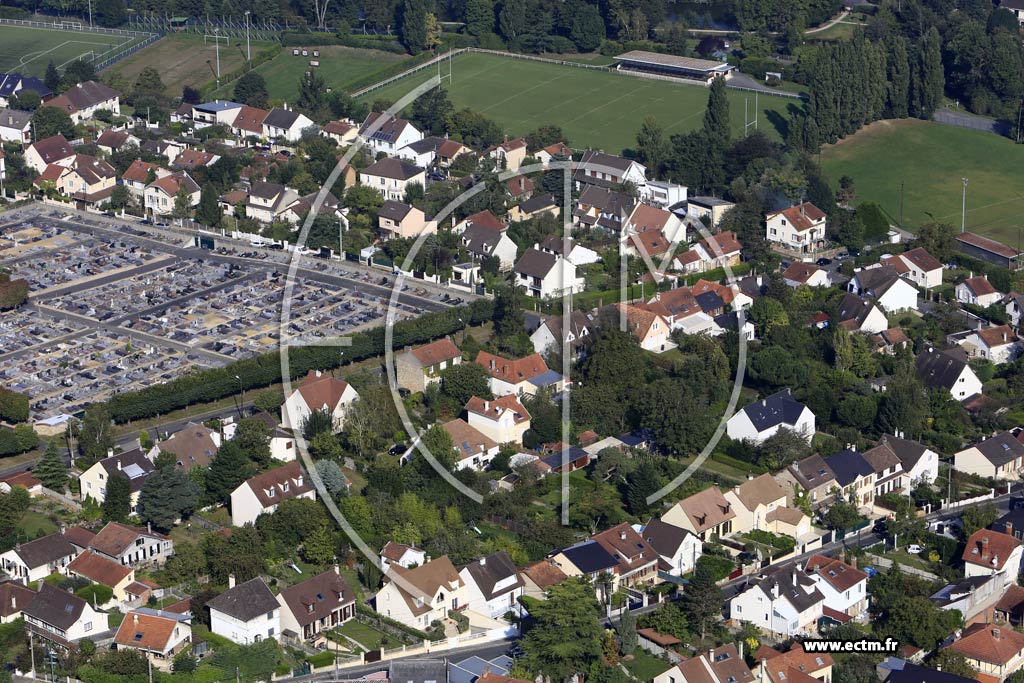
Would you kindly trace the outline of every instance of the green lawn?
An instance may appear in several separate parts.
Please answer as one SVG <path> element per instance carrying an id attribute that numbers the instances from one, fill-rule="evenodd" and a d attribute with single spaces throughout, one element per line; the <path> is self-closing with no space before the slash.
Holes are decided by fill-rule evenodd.
<path id="1" fill-rule="evenodd" d="M 645 116 L 654 116 L 669 135 L 687 132 L 701 126 L 709 90 L 698 85 L 672 83 L 590 69 L 471 53 L 454 58 L 452 84 L 444 83 L 456 108 L 468 107 L 484 114 L 500 123 L 510 135 L 522 135 L 543 124 L 560 125 L 574 148 L 594 147 L 616 154 L 635 146 L 636 134 Z M 778 139 L 784 132 L 789 109 L 803 107 L 799 100 L 762 94 L 758 99 L 760 129 Z M 432 69 L 425 70 L 366 95 L 367 100 L 385 99 L 395 100 L 438 74 Z M 729 90 L 733 135 L 742 134 L 745 99 L 749 102 L 750 121 L 754 118 L 754 96 L 745 92 Z"/>
<path id="2" fill-rule="evenodd" d="M 121 35 L 107 35 L 85 31 L 28 27 L 17 25 L 1 25 L 0 30 L 0 72 L 16 72 L 41 78 L 45 73 L 48 63 L 52 60 L 59 68 L 76 59 L 84 58 L 94 62 L 103 61 L 125 48 L 144 39 Z"/>
<path id="3" fill-rule="evenodd" d="M 353 619 L 334 629 L 357 642 L 370 650 L 380 649 L 384 634 L 368 625 Z"/>
<path id="4" fill-rule="evenodd" d="M 27 510 L 22 517 L 20 523 L 21 528 L 26 534 L 28 538 L 36 538 L 54 533 L 58 530 L 58 526 L 49 517 L 44 514 L 34 510 Z"/>
<path id="5" fill-rule="evenodd" d="M 376 50 L 337 46 L 316 47 L 320 52 L 318 72 L 324 79 L 327 86 L 334 88 L 345 88 L 358 79 L 386 68 L 396 62 L 404 60 L 407 56 Z M 265 78 L 270 98 L 292 101 L 297 97 L 300 79 L 309 68 L 311 57 L 294 56 L 291 48 L 284 48 L 280 54 L 272 60 L 258 66 L 255 70 Z M 214 92 L 213 97 L 229 98 L 234 88 L 233 82 Z"/>
<path id="6" fill-rule="evenodd" d="M 638 648 L 634 651 L 632 660 L 622 662 L 626 667 L 635 677 L 641 681 L 649 681 L 659 674 L 663 673 L 669 669 L 671 665 L 665 661 L 651 654 L 645 650 Z"/>
<path id="7" fill-rule="evenodd" d="M 960 227 L 962 176 L 969 179 L 967 191 L 967 229 L 1012 245 L 1018 244 L 1020 228 L 1024 225 L 1024 147 L 993 134 L 916 120 L 878 121 L 852 136 L 822 150 L 820 161 L 835 185 L 843 174 L 855 178 L 856 200 L 878 202 L 895 220 L 899 221 L 900 187 L 904 182 L 904 221 L 909 230 L 933 218 Z"/>

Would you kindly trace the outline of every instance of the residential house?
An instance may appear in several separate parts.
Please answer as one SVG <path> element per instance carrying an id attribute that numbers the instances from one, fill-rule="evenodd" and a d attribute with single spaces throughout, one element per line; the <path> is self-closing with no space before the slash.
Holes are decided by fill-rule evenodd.
<path id="1" fill-rule="evenodd" d="M 852 565 L 844 562 L 842 558 L 833 558 L 818 554 L 810 557 L 804 565 L 804 570 L 814 581 L 818 589 L 824 597 L 824 605 L 826 609 L 851 617 L 866 615 L 868 606 L 868 592 L 867 588 L 868 574 Z"/>
<path id="2" fill-rule="evenodd" d="M 773 634 L 790 637 L 815 632 L 818 620 L 822 617 L 825 604 L 825 598 L 814 579 L 801 570 L 797 564 L 776 568 L 749 581 L 747 585 L 729 601 L 730 618 L 738 622 L 747 622 Z"/>
<path id="3" fill-rule="evenodd" d="M 132 147 L 138 148 L 141 143 L 140 139 L 131 133 L 122 131 L 116 131 L 112 129 L 105 129 L 96 140 L 96 144 L 99 150 L 107 155 L 111 155 L 125 148 Z"/>
<path id="4" fill-rule="evenodd" d="M 871 342 L 874 346 L 877 353 L 893 356 L 911 345 L 912 341 L 900 327 L 893 327 L 870 336 Z"/>
<path id="5" fill-rule="evenodd" d="M 672 268 L 687 273 L 698 273 L 716 269 L 735 266 L 740 263 L 742 246 L 733 231 L 726 231 L 701 240 L 688 251 L 676 257 Z"/>
<path id="6" fill-rule="evenodd" d="M 757 678 L 744 661 L 742 653 L 733 643 L 710 649 L 678 662 L 665 671 L 653 677 L 652 683 L 753 683 Z M 663 644 L 667 645 L 664 634 L 658 634 Z M 644 636 L 651 637 L 650 630 L 645 630 Z"/>
<path id="7" fill-rule="evenodd" d="M 387 240 L 397 238 L 416 238 L 423 234 L 436 234 L 438 229 L 435 221 L 427 219 L 423 211 L 411 205 L 392 200 L 386 200 L 378 211 L 378 226 L 382 239 Z"/>
<path id="8" fill-rule="evenodd" d="M 734 203 L 719 198 L 704 196 L 692 196 L 687 199 L 686 206 L 686 215 L 693 219 L 702 221 L 711 228 L 715 228 L 727 212 L 734 207 Z"/>
<path id="9" fill-rule="evenodd" d="M 593 185 L 606 188 L 630 183 L 638 187 L 646 183 L 647 170 L 645 166 L 636 161 L 594 150 L 586 150 L 582 155 L 575 169 L 573 178 L 578 188 L 582 189 L 584 185 Z"/>
<path id="10" fill-rule="evenodd" d="M 679 501 L 661 516 L 661 521 L 682 528 L 696 535 L 703 541 L 730 536 L 733 532 L 733 522 L 737 516 L 733 507 L 717 487 L 710 487 Z"/>
<path id="11" fill-rule="evenodd" d="M 1024 633 L 1017 632 L 1008 626 L 988 623 L 975 623 L 963 631 L 962 635 L 947 646 L 948 649 L 963 656 L 968 664 L 976 670 L 979 675 L 986 675 L 991 680 L 1001 681 L 1024 666 Z"/>
<path id="12" fill-rule="evenodd" d="M 266 139 L 290 142 L 297 142 L 307 128 L 315 127 L 315 123 L 303 114 L 289 108 L 286 104 L 284 108 L 273 108 L 263 120 L 263 135 Z"/>
<path id="13" fill-rule="evenodd" d="M 183 472 L 187 473 L 196 467 L 207 467 L 212 461 L 222 442 L 221 433 L 197 422 L 189 422 L 186 426 L 166 439 L 157 443 L 149 452 L 148 456 L 154 463 L 161 453 L 169 453 L 174 459 L 175 467 Z"/>
<path id="14" fill-rule="evenodd" d="M 827 218 L 823 211 L 810 202 L 804 202 L 798 205 L 769 213 L 766 218 L 766 241 L 807 257 L 826 247 L 825 239 Z"/>
<path id="15" fill-rule="evenodd" d="M 280 427 L 276 417 L 264 411 L 260 411 L 253 415 L 251 419 L 259 420 L 266 424 L 270 432 L 270 440 L 271 458 L 283 462 L 290 462 L 296 459 L 295 437 L 292 433 Z"/>
<path id="16" fill-rule="evenodd" d="M 321 128 L 320 135 L 334 141 L 340 146 L 344 147 L 350 145 L 358 138 L 359 130 L 359 126 L 350 120 L 335 120 L 327 123 Z"/>
<path id="17" fill-rule="evenodd" d="M 359 175 L 360 184 L 373 188 L 385 198 L 397 201 L 402 201 L 411 185 L 425 186 L 426 177 L 424 169 L 390 157 L 379 160 L 361 171 Z"/>
<path id="18" fill-rule="evenodd" d="M 888 445 L 880 445 L 863 452 L 862 456 L 872 468 L 875 476 L 874 485 L 874 494 L 876 498 L 885 494 L 905 491 L 910 483 L 903 469 L 901 460 Z"/>
<path id="19" fill-rule="evenodd" d="M 968 539 L 962 557 L 966 577 L 987 576 L 1001 576 L 1004 588 L 1016 584 L 1024 555 L 1024 546 L 1021 541 L 1012 535 L 988 529 L 982 529 L 973 533 Z"/>
<path id="20" fill-rule="evenodd" d="M 238 109 L 231 124 L 232 134 L 239 139 L 254 138 L 260 140 L 264 138 L 264 123 L 270 113 L 268 110 L 260 108 L 244 105 Z"/>
<path id="21" fill-rule="evenodd" d="M 984 308 L 997 303 L 1005 296 L 996 290 L 985 275 L 971 277 L 956 285 L 955 290 L 956 301 L 965 304 L 975 305 Z"/>
<path id="22" fill-rule="evenodd" d="M 107 631 L 107 614 L 97 611 L 85 600 L 73 594 L 43 581 L 33 598 L 22 610 L 26 628 L 37 636 L 49 641 L 61 648 L 72 648 L 80 640 Z"/>
<path id="23" fill-rule="evenodd" d="M 727 434 L 734 441 L 747 440 L 758 445 L 778 433 L 780 429 L 787 429 L 801 435 L 809 444 L 815 432 L 815 416 L 813 412 L 794 398 L 788 388 L 746 406 L 741 410 L 736 412 L 727 422 Z"/>
<path id="24" fill-rule="evenodd" d="M 813 683 L 817 681 L 824 683 L 831 683 L 834 660 L 829 653 L 808 653 L 801 642 L 795 642 L 787 652 L 781 652 L 763 644 L 754 654 L 754 658 L 758 665 L 758 673 L 759 683 Z M 939 683 L 954 683 L 946 680 Z M 922 683 L 920 680 L 913 683 Z"/>
<path id="25" fill-rule="evenodd" d="M 36 591 L 12 580 L 0 581 L 0 624 L 7 624 L 22 617 L 22 611 L 31 601 L 35 597 Z"/>
<path id="26" fill-rule="evenodd" d="M 897 268 L 900 275 L 908 279 L 918 287 L 927 290 L 942 285 L 943 265 L 921 246 L 899 254 L 881 260 L 882 265 L 891 265 Z"/>
<path id="27" fill-rule="evenodd" d="M 978 576 L 962 578 L 945 585 L 928 597 L 935 606 L 948 611 L 955 610 L 960 612 L 965 623 L 969 624 L 990 618 L 998 612 L 998 604 L 1004 594 L 1010 593 L 1004 582 L 1004 578 L 1002 574 L 993 576 Z M 1015 584 L 1010 588 L 1020 588 Z"/>
<path id="28" fill-rule="evenodd" d="M 504 654 L 488 659 L 474 655 L 460 661 L 450 661 L 448 664 L 447 683 L 532 683 L 528 681 L 524 681 L 508 677 L 515 661 L 510 656 Z"/>
<path id="29" fill-rule="evenodd" d="M 487 469 L 493 459 L 499 452 L 499 444 L 463 419 L 459 418 L 443 424 L 442 428 L 448 433 L 452 440 L 456 460 L 455 465 L 457 469 L 471 469 L 475 471 L 483 471 Z"/>
<path id="30" fill-rule="evenodd" d="M 956 335 L 956 342 L 966 351 L 969 358 L 976 358 L 988 360 L 994 364 L 999 365 L 1015 360 L 1021 354 L 1021 342 L 1017 335 L 1009 325 L 1004 324 L 980 329 L 972 330 Z"/>
<path id="31" fill-rule="evenodd" d="M 337 627 L 354 617 L 356 612 L 356 595 L 341 575 L 339 568 L 336 564 L 332 569 L 283 589 L 277 597 L 280 608 L 280 620 L 282 631 L 285 635 L 293 634 L 304 640 L 314 639 L 324 631 Z"/>
<path id="32" fill-rule="evenodd" d="M 503 142 L 487 150 L 486 155 L 489 158 L 494 160 L 500 169 L 514 171 L 518 170 L 527 156 L 527 146 L 526 141 L 522 138 L 516 138 L 510 141 L 506 136 Z"/>
<path id="33" fill-rule="evenodd" d="M 25 145 L 31 143 L 32 112 L 8 109 L 0 109 L 0 142 L 13 142 Z"/>
<path id="34" fill-rule="evenodd" d="M 570 356 L 575 359 L 580 356 L 583 344 L 588 341 L 591 333 L 591 322 L 585 314 L 579 311 L 572 311 L 568 317 L 557 315 L 546 318 L 529 336 L 535 352 L 544 354 L 553 349 L 561 350 L 564 344 L 568 344 L 570 351 Z"/>
<path id="35" fill-rule="evenodd" d="M 440 375 L 444 370 L 462 363 L 462 353 L 450 338 L 446 337 L 430 343 L 410 348 L 395 356 L 396 378 L 398 387 L 414 393 L 425 391 L 429 385 L 440 383 L 441 379 Z"/>
<path id="36" fill-rule="evenodd" d="M 767 530 L 767 515 L 779 508 L 786 506 L 786 490 L 768 473 L 749 479 L 723 494 L 736 514 L 732 524 L 733 532 L 742 533 L 755 529 L 760 530 Z"/>
<path id="37" fill-rule="evenodd" d="M 664 180 L 648 180 L 637 188 L 639 198 L 646 203 L 662 208 L 678 207 L 686 203 L 688 187 Z"/>
<path id="38" fill-rule="evenodd" d="M 634 237 L 632 241 L 634 246 L 627 245 L 627 250 L 635 253 L 638 248 L 635 237 L 650 232 L 660 233 L 672 246 L 686 241 L 686 225 L 679 216 L 669 211 L 637 202 L 627 220 L 624 238 L 630 235 Z"/>
<path id="39" fill-rule="evenodd" d="M 531 197 L 510 208 L 507 215 L 509 221 L 514 222 L 520 222 L 546 215 L 557 217 L 561 214 L 561 208 L 555 200 L 554 195 L 546 192 L 545 194 L 537 195 Z"/>
<path id="40" fill-rule="evenodd" d="M 597 252 L 581 245 L 577 241 L 557 235 L 552 235 L 544 239 L 540 244 L 541 251 L 565 257 L 569 262 L 578 267 L 599 262 L 601 258 Z"/>
<path id="41" fill-rule="evenodd" d="M 124 589 L 135 580 L 135 573 L 133 568 L 122 564 L 91 550 L 79 554 L 67 567 L 67 573 L 71 576 L 78 576 L 92 582 L 112 588 L 114 600 L 123 601 L 129 599 Z"/>
<path id="42" fill-rule="evenodd" d="M 515 285 L 523 289 L 528 296 L 543 299 L 548 299 L 582 292 L 584 287 L 584 279 L 576 277 L 576 266 L 570 261 L 559 254 L 541 251 L 536 244 L 534 248 L 526 250 L 514 266 Z"/>
<path id="43" fill-rule="evenodd" d="M 135 160 L 124 172 L 121 177 L 121 184 L 125 186 L 136 201 L 144 201 L 145 189 L 151 178 L 154 180 L 171 175 L 171 171 L 153 163 L 140 160 Z"/>
<path id="44" fill-rule="evenodd" d="M 180 152 L 171 163 L 173 170 L 183 170 L 187 171 L 195 169 L 208 167 L 214 164 L 220 159 L 219 155 L 209 152 L 198 150 L 185 149 Z"/>
<path id="45" fill-rule="evenodd" d="M 1024 458 L 1024 445 L 1012 432 L 1004 431 L 973 444 L 954 454 L 954 468 L 958 471 L 992 479 L 1016 481 L 1020 475 Z"/>
<path id="46" fill-rule="evenodd" d="M 903 438 L 901 433 L 895 435 L 883 434 L 874 449 L 886 449 L 898 458 L 907 481 L 913 485 L 917 482 L 933 483 L 938 477 L 939 456 L 936 452 L 917 442 Z"/>
<path id="47" fill-rule="evenodd" d="M 463 155 L 468 154 L 476 155 L 474 150 L 458 141 L 447 139 L 437 148 L 435 155 L 435 165 L 444 169 L 450 168 L 455 159 Z"/>
<path id="48" fill-rule="evenodd" d="M 180 142 L 169 140 L 147 140 L 141 143 L 142 151 L 167 158 L 167 164 L 174 164 L 180 155 L 187 150 L 186 144 Z M 189 150 L 190 154 L 201 155 L 207 155 L 205 152 L 194 152 Z M 195 164 L 187 165 L 188 167 L 201 166 L 206 164 Z M 216 160 L 220 158 L 215 155 L 208 155 Z M 202 156 L 198 158 L 206 158 L 206 156 Z"/>
<path id="49" fill-rule="evenodd" d="M 277 214 L 277 219 L 285 221 L 293 226 L 297 226 L 306 218 L 318 199 L 319 190 L 304 196 L 295 198 L 284 206 Z M 341 202 L 332 193 L 327 192 L 321 202 L 318 215 L 338 219 L 343 217 Z"/>
<path id="50" fill-rule="evenodd" d="M 853 277 L 847 285 L 847 290 L 863 297 L 870 297 L 887 313 L 897 312 L 917 309 L 917 302 L 918 292 L 916 287 L 911 281 L 900 275 L 896 267 L 892 266 L 881 266 L 877 267 L 865 268 L 855 272 Z"/>
<path id="51" fill-rule="evenodd" d="M 551 559 L 543 559 L 527 565 L 519 571 L 524 584 L 524 595 L 541 600 L 546 599 L 550 588 L 563 582 L 569 578 Z"/>
<path id="52" fill-rule="evenodd" d="M 10 493 L 14 487 L 20 487 L 25 489 L 29 494 L 33 498 L 43 495 L 43 487 L 42 482 L 28 471 L 10 474 L 0 477 L 0 493 Z"/>
<path id="53" fill-rule="evenodd" d="M 423 168 L 430 168 L 434 163 L 436 158 L 437 150 L 446 142 L 445 138 L 436 136 L 426 136 L 399 149 L 394 156 L 407 161 L 416 166 Z"/>
<path id="54" fill-rule="evenodd" d="M 874 503 L 874 494 L 875 475 L 874 468 L 858 451 L 847 449 L 826 458 L 825 461 L 835 477 L 836 483 L 840 489 L 843 499 L 859 508 L 871 508 Z"/>
<path id="55" fill-rule="evenodd" d="M 356 390 L 346 382 L 318 370 L 310 370 L 299 386 L 291 392 L 282 406 L 281 420 L 283 426 L 289 429 L 301 429 L 312 413 L 318 410 L 325 411 L 331 416 L 336 433 L 342 429 L 347 411 L 359 397 Z"/>
<path id="56" fill-rule="evenodd" d="M 783 272 L 782 276 L 786 284 L 794 288 L 802 286 L 817 287 L 826 287 L 831 286 L 831 283 L 828 272 L 811 263 L 795 261 Z"/>
<path id="57" fill-rule="evenodd" d="M 73 86 L 60 95 L 44 102 L 42 106 L 50 106 L 62 109 L 69 115 L 73 123 L 77 125 L 92 118 L 96 112 L 103 110 L 108 111 L 115 116 L 120 116 L 119 92 L 102 83 L 94 81 L 87 81 Z"/>
<path id="58" fill-rule="evenodd" d="M 972 683 L 975 679 L 961 676 L 929 667 L 917 664 L 895 657 L 888 657 L 876 668 L 885 683 Z"/>
<path id="59" fill-rule="evenodd" d="M 48 180 L 53 177 L 50 172 L 56 171 L 55 187 L 61 194 L 74 198 L 80 210 L 86 205 L 97 206 L 108 201 L 116 185 L 117 174 L 113 166 L 104 160 L 82 154 L 76 154 L 69 165 L 51 164 L 40 177 Z"/>
<path id="60" fill-rule="evenodd" d="M 18 73 L 0 73 L 0 107 L 8 107 L 10 98 L 24 90 L 35 91 L 43 101 L 52 97 L 53 93 L 42 80 L 31 76 L 24 76 Z"/>
<path id="61" fill-rule="evenodd" d="M 642 349 L 656 353 L 661 353 L 675 346 L 670 340 L 671 326 L 664 317 L 652 311 L 648 307 L 636 306 L 625 303 L 618 303 L 610 310 L 614 311 L 613 315 L 620 320 L 625 319 L 627 329 L 637 340 Z"/>
<path id="62" fill-rule="evenodd" d="M 81 526 L 74 526 L 68 528 L 63 532 L 63 536 L 71 543 L 77 553 L 86 552 L 97 534 Z"/>
<path id="63" fill-rule="evenodd" d="M 835 474 L 824 458 L 816 453 L 802 460 L 789 465 L 776 475 L 776 479 L 787 491 L 787 503 L 792 506 L 797 506 L 800 498 L 805 497 L 810 501 L 812 509 L 816 509 L 832 501 L 832 490 L 839 487 Z"/>
<path id="64" fill-rule="evenodd" d="M 671 330 L 681 330 L 686 334 L 707 334 L 713 336 L 721 333 L 721 330 L 714 321 L 713 316 L 703 310 L 701 306 L 697 301 L 692 288 L 686 287 L 681 287 L 665 292 L 659 292 L 645 303 L 638 306 L 661 316 L 670 326 Z M 724 308 L 724 300 L 720 303 Z"/>
<path id="65" fill-rule="evenodd" d="M 918 376 L 927 388 L 943 388 L 950 392 L 953 399 L 962 402 L 970 398 L 981 394 L 983 387 L 982 383 L 968 363 L 966 355 L 961 349 L 939 351 L 930 346 L 917 356 L 915 364 Z"/>
<path id="66" fill-rule="evenodd" d="M 535 353 L 519 359 L 508 359 L 480 350 L 474 362 L 484 367 L 490 376 L 489 382 L 492 393 L 498 397 L 511 394 L 521 397 L 525 395 L 531 396 L 536 394 L 539 389 L 550 387 L 556 395 L 566 388 L 566 378 L 554 371 L 549 369 L 540 354 Z"/>
<path id="67" fill-rule="evenodd" d="M 284 209 L 298 198 L 297 192 L 280 184 L 259 181 L 253 183 L 250 187 L 247 200 L 245 204 L 245 212 L 247 217 L 263 223 L 272 223 Z"/>
<path id="68" fill-rule="evenodd" d="M 497 230 L 481 225 L 470 225 L 461 233 L 460 238 L 462 244 L 473 259 L 477 261 L 492 257 L 498 259 L 500 270 L 505 271 L 512 269 L 516 259 L 517 247 L 510 237 L 502 230 Z"/>
<path id="69" fill-rule="evenodd" d="M 255 643 L 266 638 L 279 640 L 281 632 L 281 609 L 277 599 L 260 576 L 235 586 L 234 574 L 229 575 L 228 590 L 206 602 L 210 612 L 210 631 L 214 634 L 227 638 L 233 642 L 244 645 Z"/>
<path id="70" fill-rule="evenodd" d="M 210 125 L 221 124 L 230 127 L 237 115 L 244 105 L 235 102 L 216 100 L 215 101 L 193 105 L 192 110 L 192 119 L 198 129 Z"/>
<path id="71" fill-rule="evenodd" d="M 658 568 L 673 576 L 682 576 L 693 570 L 703 551 L 703 544 L 697 535 L 688 530 L 654 517 L 647 522 L 640 533 L 649 546 L 653 548 L 660 558 Z"/>
<path id="72" fill-rule="evenodd" d="M 509 612 L 518 612 L 519 607 L 518 600 L 524 593 L 524 583 L 514 563 L 506 551 L 502 550 L 480 558 L 468 564 L 460 570 L 459 575 L 465 587 L 465 599 L 469 610 L 498 620 Z"/>
<path id="73" fill-rule="evenodd" d="M 493 399 L 483 399 L 475 396 L 470 398 L 465 407 L 468 424 L 499 444 L 514 443 L 522 445 L 524 432 L 529 431 L 531 416 L 514 393 Z"/>
<path id="74" fill-rule="evenodd" d="M 114 638 L 114 648 L 118 650 L 132 650 L 140 653 L 155 666 L 165 670 L 170 668 L 171 663 L 175 656 L 186 649 L 191 644 L 191 627 L 185 620 L 160 614 L 153 614 L 139 610 L 134 610 L 125 615 Z"/>
<path id="75" fill-rule="evenodd" d="M 836 322 L 851 332 L 858 332 L 872 334 L 880 333 L 888 329 L 888 320 L 884 312 L 876 303 L 861 298 L 855 294 L 849 293 L 842 297 L 836 309 Z"/>
<path id="76" fill-rule="evenodd" d="M 365 120 L 359 130 L 359 134 L 364 140 L 366 145 L 375 153 L 383 152 L 389 155 L 393 155 L 400 149 L 416 141 L 423 139 L 423 134 L 411 122 L 383 112 L 371 112 Z"/>
<path id="77" fill-rule="evenodd" d="M 7 575 L 26 584 L 30 584 L 40 580 L 55 572 L 64 573 L 66 567 L 79 554 L 79 550 L 61 534 L 57 532 L 25 543 L 16 543 L 14 547 L 0 555 L 0 566 Z"/>
<path id="78" fill-rule="evenodd" d="M 553 161 L 555 157 L 565 157 L 566 160 L 571 160 L 573 155 L 572 149 L 563 142 L 558 142 L 538 150 L 528 153 L 543 164 L 549 164 Z"/>
<path id="79" fill-rule="evenodd" d="M 385 569 L 392 564 L 396 564 L 406 569 L 424 564 L 426 560 L 426 555 L 425 551 L 410 545 L 397 543 L 389 540 L 382 549 L 379 556 L 382 567 Z"/>
<path id="80" fill-rule="evenodd" d="M 529 199 L 537 188 L 529 177 L 520 175 L 509 179 L 504 182 L 506 193 L 511 201 L 521 201 Z"/>
<path id="81" fill-rule="evenodd" d="M 615 567 L 611 570 L 615 575 L 619 586 L 634 586 L 647 583 L 658 583 L 657 571 L 661 555 L 627 522 L 623 522 L 591 537 L 591 539 L 603 547 L 616 561 Z"/>
<path id="82" fill-rule="evenodd" d="M 390 565 L 384 576 L 385 583 L 375 596 L 374 603 L 377 612 L 413 628 L 425 629 L 434 621 L 447 620 L 448 610 L 463 610 L 468 604 L 465 582 L 446 555 L 410 569 L 406 569 L 396 564 Z"/>
<path id="83" fill-rule="evenodd" d="M 605 187 L 588 184 L 583 187 L 573 212 L 574 222 L 575 227 L 589 229 L 598 229 L 618 236 L 623 230 L 623 223 L 633 212 L 635 201 L 631 196 Z"/>
<path id="84" fill-rule="evenodd" d="M 109 522 L 89 541 L 89 549 L 117 563 L 134 568 L 145 567 L 162 567 L 174 552 L 174 544 L 170 538 L 149 528 L 143 528 L 115 522 Z"/>
<path id="85" fill-rule="evenodd" d="M 91 498 L 100 505 L 105 501 L 106 486 L 112 476 L 124 476 L 129 480 L 131 495 L 131 513 L 136 512 L 142 486 L 155 470 L 153 462 L 139 447 L 97 461 L 79 477 L 81 495 L 85 498 Z"/>
<path id="86" fill-rule="evenodd" d="M 618 559 L 603 546 L 594 540 L 586 540 L 554 553 L 550 558 L 552 563 L 567 577 L 583 577 L 595 586 L 595 592 L 599 598 L 607 598 L 618 590 L 616 569 Z"/>
<path id="87" fill-rule="evenodd" d="M 1024 587 L 1017 585 L 1009 587 L 998 601 L 994 608 L 995 619 L 1006 622 L 1014 626 L 1019 626 L 1024 620 Z M 998 585 L 1003 585 L 999 581 Z"/>
<path id="88" fill-rule="evenodd" d="M 273 514 L 281 503 L 288 500 L 301 498 L 311 500 L 316 498 L 315 488 L 311 480 L 305 476 L 298 461 L 293 461 L 284 465 L 251 477 L 236 488 L 231 494 L 231 511 L 232 525 L 240 527 L 252 523 L 262 514 Z"/>
<path id="89" fill-rule="evenodd" d="M 145 209 L 153 214 L 166 215 L 175 212 L 178 197 L 183 188 L 188 195 L 190 208 L 197 206 L 200 198 L 201 188 L 185 171 L 180 171 L 167 175 L 161 176 L 146 186 L 144 193 Z"/>

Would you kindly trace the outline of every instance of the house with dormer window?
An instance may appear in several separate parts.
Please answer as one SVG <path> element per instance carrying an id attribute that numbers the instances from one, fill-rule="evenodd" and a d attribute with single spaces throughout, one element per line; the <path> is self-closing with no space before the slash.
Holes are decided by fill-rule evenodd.
<path id="1" fill-rule="evenodd" d="M 617 561 L 612 571 L 616 575 L 619 585 L 630 586 L 646 582 L 658 583 L 657 571 L 660 555 L 629 523 L 624 522 L 591 537 L 596 542 L 600 545 Z"/>
<path id="2" fill-rule="evenodd" d="M 736 622 L 748 622 L 770 633 L 782 636 L 791 636 L 810 633 L 816 629 L 818 621 L 823 615 L 825 604 L 825 596 L 818 588 L 815 579 L 805 573 L 798 564 L 773 569 L 748 581 L 748 584 L 729 601 L 730 618 Z"/>
<path id="3" fill-rule="evenodd" d="M 500 618 L 508 612 L 517 610 L 519 597 L 523 595 L 524 583 L 514 563 L 506 551 L 501 550 L 470 563 L 460 570 L 460 576 L 466 587 L 466 599 L 469 610 L 495 618 Z"/>
<path id="4" fill-rule="evenodd" d="M 315 487 L 302 470 L 298 461 L 293 461 L 285 465 L 262 473 L 247 480 L 231 493 L 231 505 L 232 525 L 241 527 L 248 523 L 254 523 L 261 514 L 273 514 L 279 505 L 286 500 L 300 498 L 315 500 Z"/>
<path id="5" fill-rule="evenodd" d="M 524 434 L 530 427 L 531 416 L 515 394 L 510 394 L 494 399 L 484 399 L 473 396 L 465 406 L 468 424 L 499 444 L 510 443 L 522 444 Z"/>
<path id="6" fill-rule="evenodd" d="M 703 541 L 716 537 L 725 537 L 733 533 L 733 524 L 737 514 L 732 505 L 717 487 L 710 487 L 676 503 L 661 517 L 662 521 L 687 530 L 696 535 Z"/>
<path id="7" fill-rule="evenodd" d="M 408 570 L 396 564 L 390 565 L 384 577 L 385 582 L 374 598 L 374 605 L 377 612 L 413 628 L 424 629 L 434 621 L 446 619 L 449 610 L 462 610 L 468 606 L 465 582 L 446 555 Z"/>
<path id="8" fill-rule="evenodd" d="M 305 640 L 315 638 L 322 632 L 343 624 L 355 616 L 355 594 L 341 575 L 337 564 L 332 569 L 282 590 L 277 597 L 280 608 L 282 632 L 287 635 L 294 634 Z"/>

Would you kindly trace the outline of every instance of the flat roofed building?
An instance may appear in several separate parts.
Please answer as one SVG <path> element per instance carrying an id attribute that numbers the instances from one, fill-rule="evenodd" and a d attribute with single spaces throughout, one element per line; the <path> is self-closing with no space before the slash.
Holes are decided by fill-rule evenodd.
<path id="1" fill-rule="evenodd" d="M 722 76 L 728 79 L 735 67 L 723 62 L 691 58 L 639 50 L 634 50 L 614 57 L 617 70 L 631 70 L 701 81 L 709 85 L 715 77 Z"/>

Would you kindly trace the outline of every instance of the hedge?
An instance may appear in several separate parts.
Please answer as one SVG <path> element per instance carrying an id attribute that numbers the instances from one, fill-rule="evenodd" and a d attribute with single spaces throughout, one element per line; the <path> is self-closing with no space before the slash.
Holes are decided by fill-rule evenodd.
<path id="1" fill-rule="evenodd" d="M 715 555 L 704 554 L 698 560 L 698 566 L 704 565 L 712 574 L 716 581 L 722 580 L 728 577 L 735 567 L 735 564 L 727 558 Z"/>
<path id="2" fill-rule="evenodd" d="M 286 31 L 279 33 L 282 46 L 289 47 L 330 46 L 334 45 L 368 49 L 375 49 L 400 54 L 406 54 L 406 49 L 392 37 L 386 36 L 371 36 L 317 33 L 306 31 Z"/>
<path id="3" fill-rule="evenodd" d="M 111 418 L 117 423 L 157 416 L 198 403 L 207 403 L 236 395 L 239 391 L 261 389 L 282 381 L 280 350 L 232 362 L 223 367 L 197 371 L 168 382 L 112 396 L 107 403 Z M 467 305 L 429 313 L 414 319 L 398 321 L 394 326 L 392 349 L 425 343 L 453 333 L 469 325 L 478 325 L 493 319 L 494 301 L 481 299 Z M 342 357 L 336 347 L 309 347 L 292 347 L 289 354 L 291 378 L 303 377 L 311 370 L 329 370 L 342 366 Z M 385 348 L 385 331 L 383 327 L 351 334 L 351 346 L 344 348 L 344 362 L 350 363 L 383 356 Z"/>
<path id="4" fill-rule="evenodd" d="M 470 629 L 470 619 L 464 614 L 454 610 L 449 610 L 448 613 L 449 618 L 456 622 L 458 633 L 464 633 Z"/>
<path id="5" fill-rule="evenodd" d="M 445 638 L 443 630 L 437 631 L 431 633 L 410 627 L 403 623 L 391 618 L 385 616 L 361 603 L 357 603 L 356 608 L 357 614 L 369 619 L 373 620 L 378 627 L 389 627 L 406 635 L 421 640 L 437 641 Z"/>

